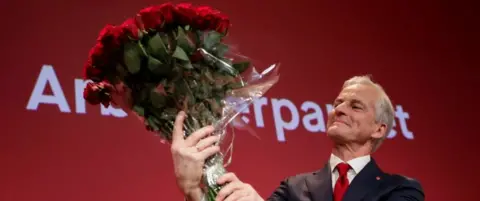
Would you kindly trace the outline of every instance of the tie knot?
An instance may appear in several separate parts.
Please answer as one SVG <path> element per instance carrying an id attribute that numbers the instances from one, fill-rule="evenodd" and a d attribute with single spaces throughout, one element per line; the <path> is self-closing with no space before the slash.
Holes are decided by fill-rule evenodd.
<path id="1" fill-rule="evenodd" d="M 346 163 L 340 163 L 336 166 L 338 173 L 339 171 L 339 175 L 342 176 L 346 176 L 347 173 L 350 168 L 350 165 Z"/>

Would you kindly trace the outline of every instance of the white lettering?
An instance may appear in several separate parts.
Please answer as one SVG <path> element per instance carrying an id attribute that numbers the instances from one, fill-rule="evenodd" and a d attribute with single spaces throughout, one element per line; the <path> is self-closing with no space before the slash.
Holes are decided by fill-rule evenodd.
<path id="1" fill-rule="evenodd" d="M 40 103 L 47 104 L 57 105 L 60 111 L 64 113 L 70 113 L 71 111 L 68 104 L 55 72 L 51 65 L 43 65 L 40 73 L 37 80 L 26 107 L 27 110 L 37 110 Z M 43 94 L 48 83 L 52 91 L 53 95 L 47 95 Z"/>
<path id="2" fill-rule="evenodd" d="M 311 132 L 317 132 L 322 131 L 320 132 L 325 132 L 325 126 L 324 115 L 320 107 L 316 103 L 309 101 L 307 101 L 303 103 L 301 107 L 302 111 L 307 112 L 310 110 L 313 110 L 313 112 L 305 115 L 302 120 L 303 124 L 306 129 L 307 130 Z M 312 124 L 312 121 L 316 121 L 316 124 Z"/>
<path id="3" fill-rule="evenodd" d="M 86 112 L 86 107 L 85 100 L 83 96 L 84 89 L 87 84 L 87 83 L 92 82 L 89 80 L 75 79 L 74 83 L 75 85 L 75 101 L 76 113 L 79 114 L 85 114 Z"/>
<path id="4" fill-rule="evenodd" d="M 409 119 L 409 115 L 408 113 L 403 111 L 403 107 L 401 105 L 397 105 L 396 108 L 395 116 L 399 119 L 400 126 L 403 136 L 408 139 L 414 139 L 413 133 L 407 129 L 406 119 Z"/>
<path id="5" fill-rule="evenodd" d="M 310 132 L 326 132 L 326 120 L 328 117 L 328 113 L 334 109 L 332 104 L 325 104 L 326 116 L 324 116 L 323 109 L 319 105 L 312 101 L 305 101 L 300 107 L 303 117 L 299 113 L 297 106 L 289 100 L 284 98 L 277 99 L 273 98 L 271 100 L 274 124 L 277 140 L 281 142 L 286 141 L 285 131 L 298 129 L 301 118 L 303 127 Z M 55 105 L 59 108 L 60 112 L 66 113 L 70 113 L 71 111 L 54 69 L 51 65 L 43 65 L 37 79 L 26 107 L 27 110 L 38 110 L 40 103 L 44 104 Z M 235 108 L 239 114 L 232 123 L 242 127 L 251 122 L 255 122 L 257 128 L 261 128 L 265 127 L 264 116 L 264 106 L 268 105 L 269 101 L 269 97 L 260 97 L 253 102 L 253 108 L 243 107 L 242 100 L 231 98 L 232 105 L 237 105 Z M 413 132 L 409 130 L 406 122 L 410 117 L 409 113 L 403 110 L 402 105 L 397 105 L 395 113 L 396 118 L 392 126 L 392 130 L 388 133 L 387 138 L 392 139 L 396 137 L 400 132 L 406 139 L 413 140 L 414 136 Z M 91 82 L 90 80 L 74 79 L 75 95 L 75 113 L 80 114 L 86 114 L 86 102 L 83 97 L 83 91 L 87 83 Z M 129 114 L 120 108 L 116 108 L 112 106 L 106 107 L 100 104 L 100 114 L 103 116 L 111 116 L 119 118 L 127 117 Z M 52 95 L 45 95 L 47 87 L 51 87 Z M 250 111 L 255 114 L 249 117 Z M 256 119 L 251 121 L 250 117 Z M 292 118 L 288 119 L 289 115 Z"/>
<path id="6" fill-rule="evenodd" d="M 333 108 L 334 109 L 332 104 L 326 104 L 326 106 L 327 114 L 331 112 L 332 110 L 333 112 Z"/>
<path id="7" fill-rule="evenodd" d="M 256 123 L 257 127 L 265 127 L 264 122 L 262 107 L 263 106 L 267 105 L 268 101 L 266 97 L 262 97 L 258 99 L 257 99 L 253 102 L 254 112 Z"/>
<path id="8" fill-rule="evenodd" d="M 293 130 L 297 128 L 299 123 L 299 115 L 298 111 L 296 107 L 290 100 L 284 99 L 272 99 L 272 104 L 274 120 L 275 128 L 276 130 L 277 140 L 281 142 L 285 141 L 285 135 L 284 130 Z M 290 111 L 291 117 L 291 121 L 287 122 L 282 118 L 281 109 L 281 108 L 285 107 Z"/>
<path id="9" fill-rule="evenodd" d="M 108 108 L 104 107 L 101 103 L 100 105 L 101 109 L 101 115 L 106 116 L 112 116 L 120 118 L 126 117 L 128 114 L 123 110 L 119 108 L 115 108 L 111 106 L 113 105 L 109 105 Z"/>

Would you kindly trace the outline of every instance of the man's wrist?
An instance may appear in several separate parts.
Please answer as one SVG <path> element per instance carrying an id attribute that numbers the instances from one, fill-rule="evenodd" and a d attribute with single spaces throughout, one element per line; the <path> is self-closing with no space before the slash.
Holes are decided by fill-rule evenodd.
<path id="1" fill-rule="evenodd" d="M 204 193 L 203 192 L 201 188 L 196 188 L 185 192 L 185 200 L 188 201 L 203 201 L 202 198 Z"/>

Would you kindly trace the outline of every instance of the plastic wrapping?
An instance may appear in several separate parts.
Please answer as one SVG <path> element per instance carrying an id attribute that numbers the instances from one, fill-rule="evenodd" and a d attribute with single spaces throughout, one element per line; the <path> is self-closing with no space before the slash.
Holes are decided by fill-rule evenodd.
<path id="1" fill-rule="evenodd" d="M 253 65 L 248 58 L 230 49 L 228 44 L 222 43 L 230 25 L 227 17 L 208 7 L 194 7 L 189 4 L 172 5 L 168 3 L 143 9 L 135 18 L 129 19 L 120 26 L 108 26 L 102 31 L 97 44 L 92 50 L 85 69 L 86 77 L 94 81 L 86 85 L 84 96 L 89 103 L 94 104 L 114 105 L 137 115 L 146 128 L 156 134 L 166 143 L 171 143 L 175 119 L 179 111 L 184 111 L 187 115 L 184 124 L 184 134 L 186 138 L 198 129 L 210 125 L 215 127 L 214 135 L 221 135 L 217 144 L 223 147 L 220 153 L 213 156 L 204 163 L 204 182 L 207 189 L 206 199 L 213 201 L 220 187 L 216 185 L 216 179 L 227 171 L 223 168 L 230 162 L 230 157 L 225 164 L 225 156 L 232 153 L 233 133 L 226 129 L 242 110 L 246 108 L 256 99 L 264 95 L 279 79 L 278 64 L 273 64 L 260 73 Z"/>

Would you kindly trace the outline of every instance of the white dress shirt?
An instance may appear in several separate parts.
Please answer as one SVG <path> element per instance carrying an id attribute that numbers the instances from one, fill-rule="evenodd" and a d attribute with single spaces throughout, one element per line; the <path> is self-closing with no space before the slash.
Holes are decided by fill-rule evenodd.
<path id="1" fill-rule="evenodd" d="M 350 184 L 354 178 L 366 165 L 371 159 L 370 155 L 366 155 L 366 156 L 359 157 L 348 161 L 345 163 L 348 163 L 352 168 L 348 170 L 347 177 L 349 181 L 349 185 Z M 340 163 L 345 162 L 338 157 L 332 154 L 329 161 L 329 164 L 331 168 L 332 174 L 331 172 L 332 182 L 332 189 L 334 189 L 337 179 L 339 178 L 339 174 L 335 167 Z"/>

